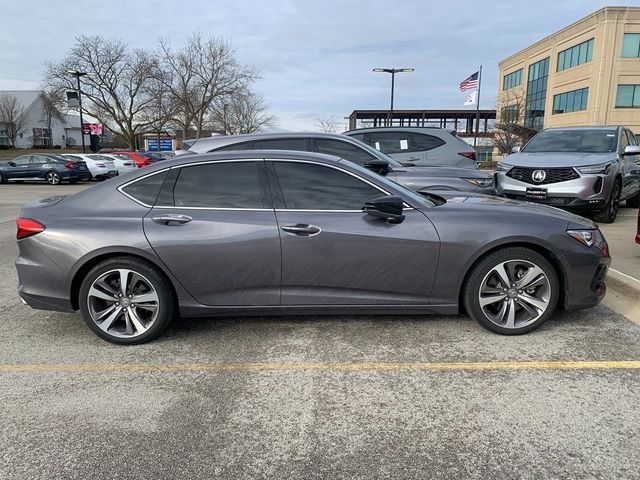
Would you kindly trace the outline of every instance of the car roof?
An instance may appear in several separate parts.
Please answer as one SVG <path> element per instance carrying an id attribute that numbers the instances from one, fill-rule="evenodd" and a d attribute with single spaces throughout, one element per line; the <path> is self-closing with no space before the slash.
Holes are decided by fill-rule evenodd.
<path id="1" fill-rule="evenodd" d="M 337 134 L 318 132 L 279 132 L 277 133 L 260 133 L 236 135 L 220 135 L 209 137 L 200 138 L 195 140 L 189 140 L 185 141 L 190 150 L 195 147 L 203 148 L 216 147 L 221 147 L 235 143 L 239 143 L 248 141 L 290 138 L 298 138 L 302 139 L 311 138 L 335 139 L 344 141 L 345 135 Z"/>
<path id="2" fill-rule="evenodd" d="M 625 128 L 621 126 L 611 125 L 604 126 L 600 125 L 586 125 L 582 126 L 577 126 L 557 127 L 553 127 L 544 129 L 543 131 L 548 131 L 569 130 L 603 130 L 614 131 L 620 128 Z"/>
<path id="3" fill-rule="evenodd" d="M 444 132 L 448 133 L 457 131 L 455 129 L 451 129 L 439 127 L 431 126 L 388 126 L 386 127 L 365 127 L 349 130 L 343 133 L 345 134 L 356 133 L 361 133 L 378 131 L 406 131 L 427 130 L 431 132 L 437 131 Z"/>

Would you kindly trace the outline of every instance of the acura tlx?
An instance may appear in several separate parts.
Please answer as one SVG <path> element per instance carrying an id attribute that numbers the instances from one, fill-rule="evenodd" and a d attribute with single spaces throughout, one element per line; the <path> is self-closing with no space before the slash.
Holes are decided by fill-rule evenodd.
<path id="1" fill-rule="evenodd" d="M 549 319 L 558 307 L 570 310 L 595 306 L 606 294 L 605 278 L 610 259 L 607 243 L 594 222 L 554 208 L 489 196 L 460 193 L 419 194 L 355 164 L 336 157 L 314 153 L 264 150 L 180 156 L 115 178 L 75 194 L 44 199 L 25 205 L 17 222 L 19 294 L 32 308 L 69 312 L 80 310 L 89 328 L 104 340 L 125 344 L 140 343 L 156 338 L 173 318 L 194 316 L 276 314 L 381 314 L 466 313 L 488 329 L 501 334 L 520 334 L 532 331 Z"/>

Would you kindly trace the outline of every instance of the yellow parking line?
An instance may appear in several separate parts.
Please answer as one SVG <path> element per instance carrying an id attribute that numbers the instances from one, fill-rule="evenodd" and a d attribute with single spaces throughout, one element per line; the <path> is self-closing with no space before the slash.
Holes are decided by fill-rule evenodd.
<path id="1" fill-rule="evenodd" d="M 395 363 L 387 362 L 303 363 L 225 363 L 167 364 L 54 364 L 0 364 L 0 374 L 23 373 L 160 373 L 196 372 L 255 371 L 289 371 L 312 370 L 328 371 L 332 370 L 353 371 L 396 371 L 400 370 L 445 371 L 500 370 L 578 370 L 601 369 L 640 369 L 640 361 L 508 361 L 486 362 L 417 362 Z"/>

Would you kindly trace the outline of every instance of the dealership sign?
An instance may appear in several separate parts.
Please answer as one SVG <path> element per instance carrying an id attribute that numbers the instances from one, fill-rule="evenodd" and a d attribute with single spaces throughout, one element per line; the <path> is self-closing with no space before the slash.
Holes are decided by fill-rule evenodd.
<path id="1" fill-rule="evenodd" d="M 98 123 L 83 123 L 83 134 L 86 135 L 94 135 L 99 136 L 103 134 L 103 128 L 102 124 Z"/>

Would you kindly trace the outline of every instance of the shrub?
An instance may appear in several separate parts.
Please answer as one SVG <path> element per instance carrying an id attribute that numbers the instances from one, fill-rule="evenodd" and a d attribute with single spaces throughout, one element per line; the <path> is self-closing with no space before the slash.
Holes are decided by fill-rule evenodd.
<path id="1" fill-rule="evenodd" d="M 56 149 L 61 149 L 61 145 L 54 145 L 53 148 Z"/>

